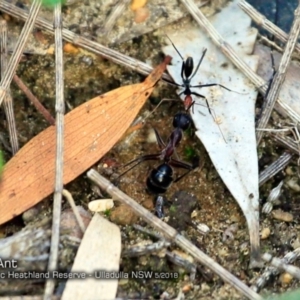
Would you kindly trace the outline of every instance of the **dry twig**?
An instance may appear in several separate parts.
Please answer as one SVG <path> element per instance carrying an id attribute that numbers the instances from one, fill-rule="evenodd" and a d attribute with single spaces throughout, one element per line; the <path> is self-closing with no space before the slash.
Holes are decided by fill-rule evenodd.
<path id="1" fill-rule="evenodd" d="M 55 125 L 55 120 L 50 113 L 32 93 L 30 90 L 17 75 L 14 75 L 13 79 L 14 81 L 32 103 L 35 107 L 44 117 L 48 122 L 51 125 Z"/>
<path id="2" fill-rule="evenodd" d="M 252 20 L 271 34 L 271 35 L 285 43 L 288 41 L 289 36 L 282 30 L 274 24 L 268 20 L 265 16 L 260 13 L 252 6 L 244 0 L 240 0 L 239 5 L 239 6 L 245 13 L 249 15 L 249 16 Z M 300 52 L 300 45 L 298 42 L 295 47 L 296 50 Z"/>
<path id="3" fill-rule="evenodd" d="M 7 93 L 10 84 L 17 68 L 19 61 L 24 49 L 27 40 L 32 30 L 39 11 L 41 6 L 41 0 L 33 0 L 28 16 L 19 38 L 16 45 L 13 53 L 8 63 L 5 73 L 1 79 L 0 88 L 0 106 Z M 1 5 L 4 1 L 1 1 Z"/>
<path id="4" fill-rule="evenodd" d="M 282 170 L 289 164 L 293 157 L 293 156 L 291 153 L 287 152 L 285 152 L 275 161 L 263 171 L 259 174 L 259 185 L 261 186 L 266 182 L 273 177 Z"/>
<path id="5" fill-rule="evenodd" d="M 257 128 L 260 129 L 266 127 L 274 107 L 276 101 L 279 95 L 280 89 L 284 81 L 287 69 L 300 32 L 300 3 L 295 12 L 295 16 L 293 24 L 290 33 L 288 41 L 286 45 L 277 71 L 272 81 L 270 89 L 268 92 L 263 104 L 261 114 L 259 119 L 257 123 Z M 258 130 L 256 134 L 257 142 L 258 143 L 260 142 L 263 135 L 264 131 Z"/>
<path id="6" fill-rule="evenodd" d="M 53 207 L 52 230 L 50 254 L 48 266 L 48 270 L 52 271 L 57 269 L 58 253 L 60 227 L 61 207 L 63 187 L 63 161 L 64 139 L 64 112 L 65 112 L 64 95 L 63 60 L 62 30 L 61 5 L 59 2 L 55 5 L 54 12 L 55 45 L 56 80 L 56 103 L 55 107 L 56 113 L 56 152 L 55 183 Z M 55 284 L 53 279 L 49 279 L 46 283 L 44 294 L 44 299 L 46 300 L 50 299 L 53 293 Z"/>
<path id="7" fill-rule="evenodd" d="M 7 93 L 4 99 L 4 109 L 8 123 L 8 125 L 10 140 L 13 155 L 14 154 L 19 150 L 19 148 L 16 125 L 15 120 L 13 106 L 13 100 L 11 96 L 10 90 L 8 87 Z M 1 78 L 3 78 L 4 73 L 7 66 L 7 25 L 5 20 L 1 20 L 3 21 L 0 21 L 0 49 L 1 61 L 0 65 L 1 71 Z"/>
<path id="8" fill-rule="evenodd" d="M 201 251 L 173 228 L 168 225 L 156 217 L 146 209 L 120 190 L 94 170 L 92 169 L 87 172 L 88 179 L 90 179 L 111 195 L 115 199 L 117 199 L 123 203 L 129 205 L 134 212 L 141 217 L 152 226 L 161 232 L 166 238 L 175 243 L 180 247 L 189 253 L 198 261 L 210 269 L 223 279 L 226 282 L 233 286 L 242 293 L 242 294 L 250 299 L 262 299 L 261 297 L 250 289 L 242 282 L 218 264 L 212 259 Z"/>
<path id="9" fill-rule="evenodd" d="M 67 190 L 65 189 L 64 188 L 62 193 L 64 197 L 68 200 L 69 204 L 71 207 L 73 211 L 75 217 L 80 228 L 83 234 L 85 232 L 86 228 L 80 214 L 73 198 L 71 193 Z"/>

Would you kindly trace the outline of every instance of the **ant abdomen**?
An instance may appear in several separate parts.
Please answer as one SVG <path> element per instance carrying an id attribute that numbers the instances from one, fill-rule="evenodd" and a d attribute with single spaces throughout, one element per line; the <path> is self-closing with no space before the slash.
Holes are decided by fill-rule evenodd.
<path id="1" fill-rule="evenodd" d="M 194 67 L 193 59 L 192 57 L 188 57 L 184 63 L 183 69 L 184 69 L 185 78 L 188 79 L 191 75 L 193 71 Z"/>
<path id="2" fill-rule="evenodd" d="M 173 180 L 173 170 L 168 164 L 164 163 L 153 169 L 149 175 L 146 182 L 148 191 L 151 193 L 156 194 L 160 194 L 165 193 L 170 185 L 172 184 Z"/>

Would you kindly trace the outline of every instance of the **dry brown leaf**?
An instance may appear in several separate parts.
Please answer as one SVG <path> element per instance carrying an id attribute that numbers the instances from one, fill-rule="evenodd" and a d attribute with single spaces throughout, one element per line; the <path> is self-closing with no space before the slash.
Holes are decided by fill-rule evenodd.
<path id="1" fill-rule="evenodd" d="M 121 87 L 91 100 L 79 106 L 65 116 L 65 127 L 64 174 L 63 183 L 66 184 L 73 180 L 99 160 L 106 152 L 110 150 L 121 137 L 130 125 L 145 102 L 152 92 L 155 85 L 160 79 L 171 58 L 166 56 L 165 61 L 158 66 L 142 83 Z M 5 165 L 0 186 L 0 224 L 4 223 L 25 211 L 53 192 L 54 186 L 55 156 L 55 127 L 51 126 L 32 139 Z"/>

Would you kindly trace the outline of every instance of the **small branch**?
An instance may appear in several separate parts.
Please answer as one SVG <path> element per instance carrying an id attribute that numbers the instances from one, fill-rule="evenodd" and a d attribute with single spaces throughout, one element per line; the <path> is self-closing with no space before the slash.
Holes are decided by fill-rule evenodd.
<path id="1" fill-rule="evenodd" d="M 15 47 L 15 49 L 8 63 L 5 73 L 1 79 L 0 88 L 0 107 L 2 102 L 7 94 L 8 89 L 16 70 L 21 56 L 28 38 L 32 30 L 39 11 L 41 6 L 41 0 L 33 0 L 28 16 L 28 18 L 25 23 L 19 38 Z M 6 1 L 1 1 L 2 3 Z"/>
<path id="2" fill-rule="evenodd" d="M 293 158 L 293 156 L 291 153 L 287 152 L 286 152 L 283 154 L 274 162 L 259 174 L 259 186 L 261 186 L 270 179 L 272 178 L 278 173 L 282 170 L 290 163 Z"/>
<path id="3" fill-rule="evenodd" d="M 278 258 L 274 257 L 272 257 L 272 255 L 268 253 L 266 253 L 262 255 L 262 259 L 269 263 L 274 267 L 282 271 L 284 271 L 290 274 L 295 278 L 300 279 L 300 269 L 294 266 L 287 264 L 284 259 L 282 260 Z"/>
<path id="4" fill-rule="evenodd" d="M 280 62 L 279 67 L 272 81 L 270 89 L 266 97 L 262 107 L 261 115 L 257 123 L 257 129 L 266 128 L 268 122 L 274 107 L 276 101 L 279 95 L 280 89 L 284 81 L 288 65 L 289 65 L 293 51 L 295 47 L 300 31 L 300 3 L 295 11 L 295 16 L 293 24 L 290 33 L 288 41 L 286 45 Z M 261 141 L 264 131 L 256 131 L 257 145 Z"/>
<path id="5" fill-rule="evenodd" d="M 52 271 L 57 269 L 59 239 L 60 229 L 61 207 L 63 187 L 63 161 L 64 139 L 64 115 L 65 111 L 64 100 L 64 91 L 63 68 L 63 57 L 62 34 L 61 30 L 62 28 L 61 3 L 59 2 L 55 5 L 54 12 L 55 45 L 56 78 L 56 103 L 55 107 L 56 113 L 56 156 L 55 179 L 54 199 L 53 206 L 52 232 L 50 254 L 48 266 L 48 270 Z M 44 300 L 50 299 L 53 293 L 55 285 L 55 281 L 52 279 L 47 280 L 44 295 Z"/>
<path id="6" fill-rule="evenodd" d="M 146 209 L 140 205 L 134 200 L 120 190 L 94 170 L 92 169 L 87 172 L 87 177 L 100 186 L 104 190 L 110 194 L 115 199 L 117 199 L 121 202 L 131 207 L 134 212 L 141 217 L 152 226 L 159 231 L 172 242 L 176 243 L 180 247 L 189 253 L 202 264 L 210 269 L 228 283 L 234 287 L 244 295 L 250 299 L 262 299 L 259 295 L 254 292 L 242 282 L 208 256 L 201 251 L 188 240 L 177 232 L 176 230 L 155 216 Z"/>
<path id="7" fill-rule="evenodd" d="M 239 4 L 238 4 L 241 9 L 247 14 L 248 14 L 251 19 L 261 27 L 263 28 L 279 40 L 285 43 L 288 41 L 288 34 L 287 34 L 282 30 L 274 24 L 268 20 L 265 16 L 260 13 L 252 6 L 244 0 L 240 0 Z M 298 42 L 295 47 L 295 48 L 299 53 L 300 51 L 300 45 Z"/>
<path id="8" fill-rule="evenodd" d="M 55 120 L 50 113 L 32 93 L 30 90 L 17 75 L 14 75 L 13 79 L 14 81 L 32 103 L 39 112 L 43 115 L 46 120 L 51 125 L 55 125 Z"/>
<path id="9" fill-rule="evenodd" d="M 65 189 L 64 188 L 62 193 L 65 198 L 66 198 L 69 203 L 69 204 L 73 211 L 75 217 L 80 228 L 83 234 L 85 232 L 86 228 L 82 219 L 79 212 L 74 200 L 71 193 L 67 190 Z"/>
<path id="10" fill-rule="evenodd" d="M 275 134 L 271 134 L 272 138 L 277 142 L 282 145 L 286 147 L 286 148 L 299 156 L 299 145 L 294 141 L 290 138 L 288 137 L 284 137 L 280 135 Z"/>
<path id="11" fill-rule="evenodd" d="M 265 261 L 270 262 L 272 266 L 266 268 L 266 269 L 260 276 L 256 281 L 256 283 L 250 288 L 257 292 L 261 290 L 269 282 L 276 276 L 280 274 L 280 268 L 282 271 L 282 269 L 289 273 L 295 277 L 298 276 L 299 276 L 299 270 L 298 268 L 295 270 L 295 266 L 291 266 L 287 265 L 290 264 L 294 262 L 299 258 L 300 254 L 300 248 L 296 248 L 293 252 L 289 252 L 281 259 L 275 258 L 274 257 L 272 262 L 272 256 L 273 255 L 271 255 L 267 253 L 263 255 L 262 256 L 262 257 Z M 294 275 L 294 271 L 296 271 L 296 276 L 295 276 Z M 283 266 L 283 268 L 279 267 Z"/>
<path id="12" fill-rule="evenodd" d="M 8 87 L 7 93 L 4 99 L 4 109 L 8 123 L 8 127 L 13 156 L 19 149 L 18 139 L 16 125 L 14 114 L 13 105 L 13 100 L 11 96 L 10 90 Z M 7 25 L 5 20 L 1 20 L 0 23 L 0 51 L 1 59 L 0 63 L 1 71 L 1 78 L 3 78 L 5 71 L 7 67 Z"/>

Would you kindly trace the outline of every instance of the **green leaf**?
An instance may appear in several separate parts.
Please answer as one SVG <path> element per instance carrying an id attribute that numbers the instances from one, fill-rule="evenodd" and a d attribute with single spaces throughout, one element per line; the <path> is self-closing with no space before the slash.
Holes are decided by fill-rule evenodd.
<path id="1" fill-rule="evenodd" d="M 57 4 L 59 3 L 63 4 L 67 1 L 65 0 L 40 0 L 42 1 L 42 5 L 46 6 L 47 7 L 53 7 Z"/>
<path id="2" fill-rule="evenodd" d="M 299 300 L 300 298 L 300 291 L 299 289 L 291 292 L 289 292 L 285 293 L 281 295 L 277 296 L 274 297 L 274 296 L 266 298 L 266 300 Z"/>

